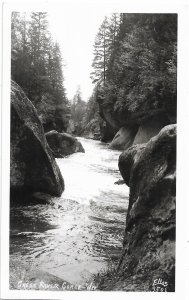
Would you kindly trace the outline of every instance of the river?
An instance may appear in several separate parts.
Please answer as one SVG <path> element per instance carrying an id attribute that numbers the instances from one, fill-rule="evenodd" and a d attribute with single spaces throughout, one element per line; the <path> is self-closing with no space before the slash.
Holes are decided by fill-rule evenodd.
<path id="1" fill-rule="evenodd" d="M 23 206 L 19 206 L 11 207 L 10 220 L 10 275 L 15 283 L 15 276 L 22 278 L 28 275 L 34 268 L 51 274 L 65 280 L 70 283 L 75 285 L 82 284 L 92 279 L 95 274 L 106 269 L 110 263 L 118 259 L 122 248 L 122 242 L 125 226 L 129 188 L 125 185 L 117 185 L 115 182 L 122 179 L 118 169 L 118 158 L 121 152 L 108 149 L 107 145 L 98 141 L 90 140 L 79 138 L 85 150 L 85 153 L 76 153 L 65 158 L 61 159 L 56 159 L 65 181 L 65 190 L 61 197 L 58 198 L 52 197 L 48 204 L 30 204 Z M 21 275 L 17 275 L 19 271 Z"/>

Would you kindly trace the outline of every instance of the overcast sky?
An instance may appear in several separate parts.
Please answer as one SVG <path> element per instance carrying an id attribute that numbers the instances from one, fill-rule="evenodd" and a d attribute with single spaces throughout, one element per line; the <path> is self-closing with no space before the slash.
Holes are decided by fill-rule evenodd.
<path id="1" fill-rule="evenodd" d="M 95 37 L 98 31 L 98 29 L 104 19 L 105 13 L 102 11 L 91 9 L 83 10 L 82 7 L 78 7 L 74 10 L 69 8 L 62 10 L 56 10 L 49 12 L 49 17 L 50 29 L 53 37 L 59 44 L 62 52 L 62 56 L 65 64 L 64 69 L 65 86 L 67 93 L 68 98 L 72 100 L 77 88 L 80 84 L 83 100 L 87 101 L 91 94 L 94 86 L 91 82 L 90 75 L 92 68 L 91 66 L 93 58 L 93 46 Z"/>

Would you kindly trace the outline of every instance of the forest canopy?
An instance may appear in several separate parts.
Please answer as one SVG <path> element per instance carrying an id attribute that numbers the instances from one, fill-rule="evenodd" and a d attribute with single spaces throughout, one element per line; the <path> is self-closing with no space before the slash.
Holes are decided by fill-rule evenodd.
<path id="1" fill-rule="evenodd" d="M 104 19 L 98 30 L 94 43 L 94 50 L 91 77 L 95 87 L 88 103 L 82 99 L 81 92 L 77 91 L 72 102 L 68 101 L 64 87 L 63 64 L 59 44 L 53 40 L 49 30 L 47 12 L 34 12 L 30 14 L 12 12 L 12 45 L 11 68 L 12 78 L 20 85 L 36 108 L 46 131 L 53 129 L 63 132 L 67 130 L 70 117 L 75 126 L 71 133 L 82 135 L 89 123 L 95 124 L 95 129 L 101 127 L 102 120 L 100 120 L 98 103 L 100 107 L 100 114 L 103 118 L 103 110 L 108 109 L 114 119 L 127 121 L 134 115 L 144 114 L 148 111 L 163 111 L 175 120 L 176 112 L 177 82 L 177 14 L 140 14 L 114 13 Z M 100 98 L 99 95 L 103 97 L 101 102 Z"/>
<path id="2" fill-rule="evenodd" d="M 109 19 L 106 17 L 100 27 L 95 40 L 94 46 L 93 71 L 91 74 L 92 79 L 100 91 L 104 94 L 105 98 L 103 105 L 109 107 L 114 114 L 133 112 L 137 109 L 143 109 L 151 107 L 154 109 L 160 109 L 165 110 L 174 115 L 176 114 L 176 95 L 177 59 L 177 14 L 132 14 L 122 13 L 120 14 L 113 14 Z"/>
<path id="3" fill-rule="evenodd" d="M 53 40 L 50 33 L 48 23 L 48 17 L 46 12 L 33 12 L 29 15 L 25 13 L 12 12 L 12 17 L 11 56 L 11 74 L 14 81 L 22 87 L 28 97 L 37 109 L 43 123 L 47 129 L 55 129 L 64 130 L 68 125 L 66 115 L 70 113 L 68 99 L 67 99 L 64 86 L 64 81 L 62 69 L 62 59 L 60 49 L 58 43 Z"/>

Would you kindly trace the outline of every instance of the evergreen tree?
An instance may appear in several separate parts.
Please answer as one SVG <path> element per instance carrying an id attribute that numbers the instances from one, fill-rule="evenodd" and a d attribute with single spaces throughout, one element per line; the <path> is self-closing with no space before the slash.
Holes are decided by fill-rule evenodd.
<path id="1" fill-rule="evenodd" d="M 152 114 L 163 113 L 167 119 L 175 121 L 176 111 L 177 85 L 177 14 L 130 14 L 122 13 L 118 17 L 114 13 L 109 20 L 101 25 L 95 43 L 95 54 L 93 64 L 93 73 L 92 79 L 95 84 L 96 94 L 96 100 L 100 106 L 100 111 L 103 118 L 103 111 L 107 111 L 118 124 L 130 121 L 133 115 L 146 118 Z M 114 132 L 113 126 L 110 131 Z M 104 49 L 106 50 L 104 55 Z"/>
<path id="2" fill-rule="evenodd" d="M 36 104 L 40 102 L 41 97 L 46 90 L 46 88 L 48 85 L 49 81 L 47 76 L 48 62 L 49 43 L 50 35 L 48 30 L 47 13 L 43 12 L 35 12 L 31 14 L 29 30 L 28 35 L 29 33 L 29 44 L 32 62 L 31 63 L 32 74 L 33 76 L 32 85 L 31 89 L 30 96 Z"/>
<path id="3" fill-rule="evenodd" d="M 106 17 L 99 29 L 99 31 L 96 37 L 94 47 L 94 58 L 92 66 L 94 70 L 91 74 L 91 77 L 93 81 L 93 83 L 97 82 L 97 81 L 101 83 L 102 81 L 105 85 L 106 77 L 106 73 L 108 64 L 109 54 L 109 25 L 108 20 Z"/>
<path id="4" fill-rule="evenodd" d="M 48 28 L 47 13 L 43 12 L 35 12 L 31 14 L 31 18 L 29 32 L 30 42 L 30 46 L 33 60 L 33 64 L 38 71 L 42 68 L 41 72 L 45 73 L 46 69 L 45 71 L 46 56 L 49 50 L 49 44 L 50 34 L 48 30 Z"/>
<path id="5" fill-rule="evenodd" d="M 33 103 L 37 109 L 44 126 L 48 130 L 53 129 L 65 130 L 68 122 L 66 119 L 69 114 L 69 106 L 64 87 L 64 80 L 62 70 L 62 58 L 58 44 L 53 42 L 48 28 L 47 13 L 41 12 L 31 13 L 30 17 L 20 13 L 12 13 L 12 49 L 11 70 L 12 78 L 22 87 L 28 97 Z"/>
<path id="6" fill-rule="evenodd" d="M 11 71 L 12 77 L 17 83 L 21 85 L 26 93 L 28 93 L 30 88 L 30 83 L 32 79 L 32 74 L 30 66 L 31 66 L 31 57 L 29 47 L 28 26 L 29 26 L 28 22 L 26 19 L 25 13 L 21 14 L 16 12 L 12 12 L 11 34 Z"/>
<path id="7" fill-rule="evenodd" d="M 106 79 L 106 84 L 104 87 L 104 92 L 105 98 L 104 105 L 110 105 L 112 112 L 117 113 L 127 111 L 139 106 L 145 110 L 145 105 L 160 109 L 166 109 L 167 106 L 175 115 L 176 105 L 176 75 L 177 29 L 177 16 L 174 14 L 120 14 L 119 28 L 115 37 L 114 41 L 109 49 L 109 63 L 107 64 Z"/>
<path id="8" fill-rule="evenodd" d="M 116 42 L 116 38 L 119 28 L 119 24 L 120 20 L 119 15 L 120 14 L 114 13 L 109 20 L 106 16 L 100 27 L 95 39 L 94 48 L 94 57 L 92 65 L 93 69 L 93 72 L 91 72 L 91 78 L 93 81 L 93 83 L 96 83 L 105 85 L 106 81 L 107 74 L 110 57 L 112 49 Z"/>
<path id="9" fill-rule="evenodd" d="M 113 51 L 113 47 L 114 48 L 117 41 L 117 36 L 119 32 L 120 24 L 121 20 L 120 19 L 120 14 L 116 13 L 113 13 L 110 18 L 109 23 L 110 42 L 110 46 L 112 49 Z"/>
<path id="10" fill-rule="evenodd" d="M 60 95 L 61 98 L 65 98 L 65 90 L 63 84 L 63 79 L 64 81 L 62 70 L 62 59 L 60 49 L 58 43 L 56 43 L 58 42 L 54 43 L 52 47 L 51 52 L 49 52 L 49 58 L 48 73 L 51 80 L 52 87 L 55 92 Z"/>
<path id="11" fill-rule="evenodd" d="M 80 86 L 79 86 L 73 98 L 73 100 L 71 104 L 71 116 L 74 123 L 74 125 L 75 129 L 74 134 L 79 136 L 82 135 L 82 134 L 84 130 L 84 118 L 86 111 L 86 102 L 82 100 L 81 89 L 80 91 Z"/>

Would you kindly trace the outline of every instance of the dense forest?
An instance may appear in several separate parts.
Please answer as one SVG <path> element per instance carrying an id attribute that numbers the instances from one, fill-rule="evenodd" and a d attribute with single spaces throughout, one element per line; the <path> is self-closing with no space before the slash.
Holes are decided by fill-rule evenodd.
<path id="1" fill-rule="evenodd" d="M 96 101 L 96 89 L 95 89 L 90 97 L 87 102 L 82 99 L 82 96 L 81 91 L 79 86 L 71 102 L 71 116 L 70 125 L 68 129 L 69 132 L 77 136 L 84 136 L 88 138 L 99 139 L 101 138 L 101 132 L 105 122 L 103 120 L 100 116 L 99 111 L 98 103 Z"/>
<path id="2" fill-rule="evenodd" d="M 136 123 L 136 119 L 145 118 L 148 111 L 148 117 L 156 112 L 165 112 L 171 122 L 176 120 L 176 91 L 177 62 L 176 58 L 177 52 L 177 16 L 173 14 L 139 14 L 113 13 L 109 18 L 105 17 L 97 33 L 94 43 L 94 56 L 92 66 L 91 78 L 94 85 L 94 90 L 88 102 L 82 98 L 82 93 L 79 86 L 74 97 L 68 101 L 65 90 L 64 83 L 62 59 L 59 46 L 52 38 L 48 28 L 48 13 L 36 12 L 29 15 L 13 12 L 12 17 L 12 77 L 23 89 L 36 108 L 46 131 L 53 129 L 60 131 L 67 131 L 75 135 L 103 139 L 104 135 L 111 139 L 122 125 Z"/>
<path id="3" fill-rule="evenodd" d="M 174 115 L 176 108 L 176 72 L 177 34 L 177 16 L 173 14 L 113 14 L 110 19 L 105 18 L 96 37 L 94 48 L 94 55 L 92 76 L 93 80 L 103 91 L 106 97 L 105 105 L 112 107 L 113 112 L 117 113 L 126 111 L 129 106 L 139 105 L 142 107 L 146 102 L 150 101 L 152 106 L 154 105 L 160 108 L 168 107 Z"/>
<path id="4" fill-rule="evenodd" d="M 62 59 L 59 46 L 57 42 L 54 42 L 48 28 L 48 17 L 46 12 L 34 12 L 29 15 L 13 12 L 12 15 L 12 43 L 11 70 L 12 78 L 16 83 L 20 85 L 37 110 L 41 120 L 46 130 L 55 129 L 59 131 L 66 130 L 68 123 L 68 119 L 70 112 L 70 106 L 65 92 L 62 65 Z"/>
<path id="5" fill-rule="evenodd" d="M 86 127 L 92 132 L 100 130 L 100 134 L 95 134 L 105 140 L 111 140 L 121 126 L 129 123 L 134 124 L 141 121 L 141 118 L 148 118 L 160 112 L 165 113 L 171 123 L 176 121 L 176 104 L 177 90 L 176 86 L 177 74 L 177 15 L 171 14 L 137 14 L 113 13 L 109 18 L 105 17 L 97 33 L 94 44 L 94 56 L 92 66 L 91 78 L 95 86 L 93 93 L 87 105 L 81 105 L 81 102 L 76 103 L 74 99 L 73 107 L 78 106 L 78 111 L 82 110 L 79 123 L 81 128 L 75 133 L 84 134 Z M 105 116 L 107 110 L 110 117 Z M 102 123 L 104 118 L 106 124 Z M 101 116 L 99 116 L 99 106 Z M 78 127 L 78 118 L 76 121 Z"/>

